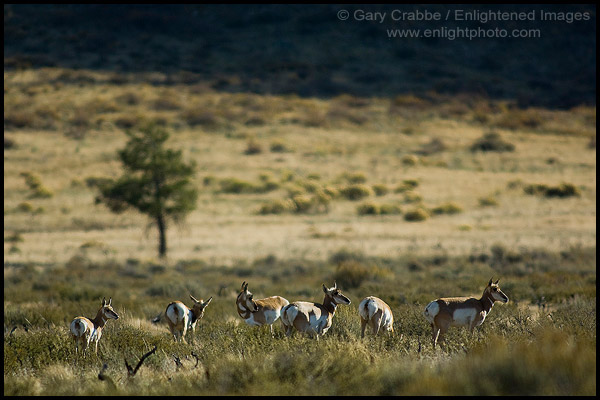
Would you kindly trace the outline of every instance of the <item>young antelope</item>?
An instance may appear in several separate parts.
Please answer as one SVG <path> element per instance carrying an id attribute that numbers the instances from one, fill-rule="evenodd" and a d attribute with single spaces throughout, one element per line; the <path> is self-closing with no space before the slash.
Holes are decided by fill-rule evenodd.
<path id="1" fill-rule="evenodd" d="M 212 300 L 212 295 L 205 303 L 202 299 L 198 301 L 190 293 L 190 297 L 194 303 L 191 309 L 186 306 L 180 301 L 171 302 L 167 307 L 165 313 L 166 320 L 171 333 L 176 341 L 181 341 L 185 342 L 185 336 L 189 329 L 192 333 L 192 343 L 194 337 L 195 329 L 197 321 L 203 317 L 205 309 Z"/>
<path id="2" fill-rule="evenodd" d="M 373 335 L 377 335 L 380 330 L 387 331 L 393 333 L 393 315 L 389 306 L 382 300 L 373 296 L 369 296 L 362 300 L 358 309 L 361 320 L 361 338 L 364 338 L 365 329 L 368 324 L 372 328 Z"/>
<path id="3" fill-rule="evenodd" d="M 89 346 L 90 342 L 95 342 L 95 352 L 97 355 L 98 347 L 98 343 L 102 335 L 102 332 L 106 324 L 109 319 L 119 319 L 118 315 L 111 306 L 112 298 L 110 298 L 107 304 L 104 297 L 100 309 L 99 309 L 95 318 L 91 319 L 81 316 L 74 318 L 70 325 L 70 332 L 74 341 L 76 354 L 78 355 L 79 347 L 84 345 L 84 351 L 86 351 Z"/>

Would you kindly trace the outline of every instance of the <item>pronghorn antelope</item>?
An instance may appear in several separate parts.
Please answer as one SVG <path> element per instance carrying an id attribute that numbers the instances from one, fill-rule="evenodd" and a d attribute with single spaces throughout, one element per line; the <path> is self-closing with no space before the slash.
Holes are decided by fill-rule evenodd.
<path id="1" fill-rule="evenodd" d="M 282 322 L 286 329 L 286 336 L 290 336 L 293 332 L 293 329 L 316 336 L 317 339 L 328 331 L 332 324 L 332 320 L 338 304 L 342 304 L 349 305 L 351 302 L 349 298 L 342 294 L 335 282 L 333 287 L 328 289 L 323 283 L 323 290 L 325 294 L 323 304 L 301 301 L 297 301 L 290 304 L 283 308 L 281 318 Z"/>
<path id="2" fill-rule="evenodd" d="M 75 344 L 75 350 L 77 355 L 80 344 L 84 345 L 84 351 L 86 351 L 91 341 L 95 342 L 95 354 L 98 350 L 98 343 L 102 335 L 102 331 L 108 319 L 119 319 L 118 315 L 111 306 L 112 298 L 110 298 L 107 304 L 105 298 L 103 298 L 101 307 L 99 309 L 95 318 L 91 320 L 82 316 L 74 318 L 70 325 L 70 331 Z"/>
<path id="3" fill-rule="evenodd" d="M 171 302 L 167 307 L 165 313 L 167 323 L 172 335 L 176 341 L 185 341 L 185 336 L 188 330 L 191 330 L 192 334 L 192 342 L 197 321 L 203 317 L 205 309 L 212 300 L 212 296 L 204 303 L 202 299 L 199 301 L 190 294 L 190 297 L 194 303 L 193 307 L 191 309 L 186 306 L 180 301 Z"/>
<path id="4" fill-rule="evenodd" d="M 481 325 L 491 310 L 495 301 L 501 301 L 506 304 L 510 299 L 501 291 L 498 285 L 498 279 L 495 283 L 491 278 L 480 299 L 463 297 L 445 298 L 438 299 L 429 303 L 425 309 L 424 314 L 425 318 L 429 321 L 432 327 L 432 340 L 434 349 L 438 341 L 443 342 L 443 336 L 447 331 L 450 326 L 468 326 L 472 334 L 475 327 Z"/>
<path id="5" fill-rule="evenodd" d="M 248 289 L 248 284 L 244 281 L 241 287 L 241 291 L 238 296 L 236 301 L 237 311 L 241 318 L 243 318 L 248 325 L 253 326 L 262 326 L 266 324 L 270 327 L 271 334 L 273 337 L 273 328 L 272 324 L 280 317 L 282 308 L 289 304 L 288 300 L 279 296 L 273 296 L 262 299 L 254 300 L 253 295 Z"/>
<path id="6" fill-rule="evenodd" d="M 393 315 L 389 306 L 382 300 L 373 296 L 369 296 L 362 300 L 359 306 L 358 310 L 361 320 L 361 338 L 364 338 L 365 329 L 368 324 L 372 329 L 373 335 L 377 335 L 380 330 L 386 330 L 393 333 Z"/>

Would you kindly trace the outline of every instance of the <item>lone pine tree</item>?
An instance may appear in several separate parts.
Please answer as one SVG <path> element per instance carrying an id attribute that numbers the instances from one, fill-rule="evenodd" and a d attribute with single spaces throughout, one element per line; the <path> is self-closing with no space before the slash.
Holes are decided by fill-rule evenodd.
<path id="1" fill-rule="evenodd" d="M 175 150 L 164 148 L 165 143 L 169 137 L 169 133 L 162 128 L 152 124 L 148 124 L 135 131 L 127 131 L 128 141 L 124 149 L 117 151 L 124 168 L 122 176 L 115 180 L 111 179 L 104 181 L 99 187 L 100 193 L 96 198 L 96 203 L 105 203 L 112 212 L 119 213 L 129 208 L 134 208 L 150 217 L 158 228 L 159 238 L 158 252 L 160 257 L 165 257 L 167 250 L 167 241 L 166 237 L 167 223 L 169 219 L 177 222 L 183 220 L 188 213 L 195 209 L 198 193 L 192 182 L 194 174 L 194 162 L 184 163 L 180 150 Z"/>

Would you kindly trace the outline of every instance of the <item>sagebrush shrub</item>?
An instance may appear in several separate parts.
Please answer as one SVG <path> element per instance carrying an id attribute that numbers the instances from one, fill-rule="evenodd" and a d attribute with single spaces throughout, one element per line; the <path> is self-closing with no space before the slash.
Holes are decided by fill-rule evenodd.
<path id="1" fill-rule="evenodd" d="M 480 151 L 486 152 L 488 151 L 503 152 L 511 152 L 515 150 L 515 146 L 513 144 L 506 141 L 496 132 L 490 132 L 485 134 L 474 142 L 469 149 L 473 152 Z"/>

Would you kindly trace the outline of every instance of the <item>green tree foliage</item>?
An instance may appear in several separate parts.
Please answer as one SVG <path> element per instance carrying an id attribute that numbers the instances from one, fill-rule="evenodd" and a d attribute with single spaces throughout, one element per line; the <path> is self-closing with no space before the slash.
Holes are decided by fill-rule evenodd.
<path id="1" fill-rule="evenodd" d="M 192 182 L 195 164 L 191 162 L 187 164 L 182 160 L 181 150 L 168 149 L 163 146 L 169 137 L 169 133 L 162 128 L 151 124 L 142 127 L 137 131 L 126 131 L 129 138 L 127 145 L 118 153 L 124 168 L 122 176 L 115 180 L 109 180 L 99 185 L 100 194 L 96 197 L 96 203 L 105 203 L 112 212 L 119 213 L 132 207 L 147 215 L 156 223 L 159 233 L 159 256 L 165 257 L 167 249 L 166 238 L 167 220 L 180 221 L 190 212 L 195 209 L 198 193 Z"/>

